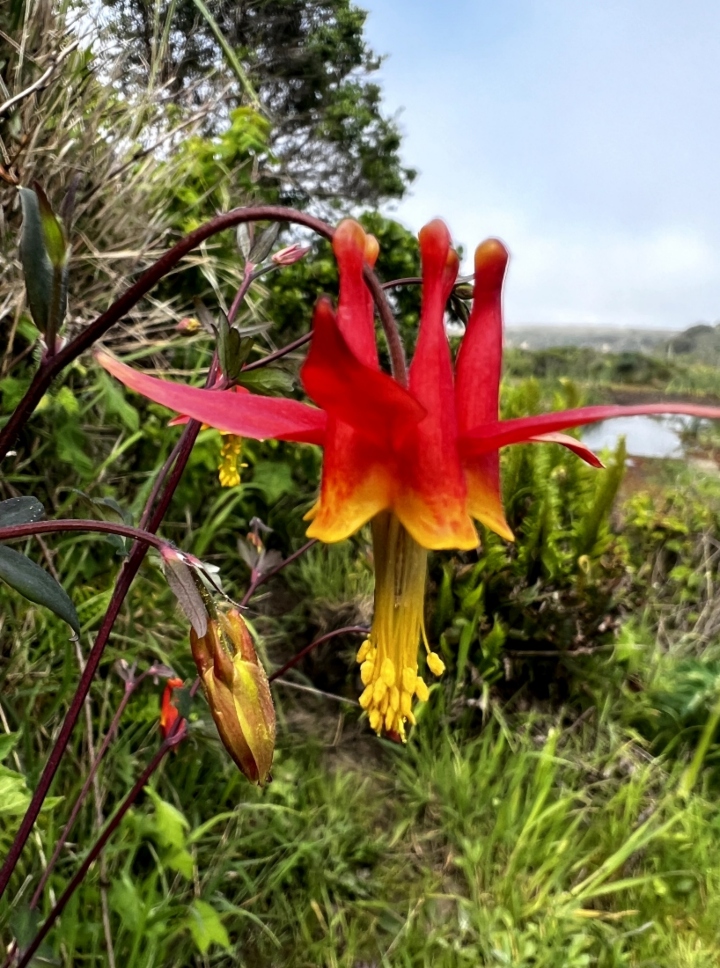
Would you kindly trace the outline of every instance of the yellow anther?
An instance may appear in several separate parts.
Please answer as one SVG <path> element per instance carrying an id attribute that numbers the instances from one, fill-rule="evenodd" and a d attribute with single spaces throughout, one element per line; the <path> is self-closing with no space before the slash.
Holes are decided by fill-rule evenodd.
<path id="1" fill-rule="evenodd" d="M 428 687 L 422 678 L 418 675 L 415 686 L 415 694 L 420 702 L 425 702 L 429 699 L 429 694 Z"/>
<path id="2" fill-rule="evenodd" d="M 361 679 L 364 685 L 368 685 L 372 681 L 375 665 L 369 660 L 367 660 L 362 663 L 360 670 Z"/>
<path id="3" fill-rule="evenodd" d="M 385 726 L 386 730 L 390 731 L 393 727 L 395 721 L 396 715 L 395 711 L 389 706 L 385 715 Z"/>
<path id="4" fill-rule="evenodd" d="M 223 438 L 218 469 L 220 485 L 224 487 L 233 487 L 239 485 L 241 480 L 239 469 L 242 446 L 242 438 L 232 434 L 225 434 Z"/>
<path id="5" fill-rule="evenodd" d="M 410 667 L 405 667 L 403 670 L 402 680 L 403 686 L 403 690 L 411 695 L 414 693 L 417 676 L 416 670 Z"/>
<path id="6" fill-rule="evenodd" d="M 382 715 L 378 709 L 374 708 L 369 712 L 369 722 L 372 729 L 377 732 L 380 728 L 382 723 Z"/>
<path id="7" fill-rule="evenodd" d="M 412 695 L 407 692 L 403 692 L 400 696 L 400 711 L 402 716 L 409 718 L 411 714 L 412 702 Z"/>
<path id="8" fill-rule="evenodd" d="M 381 669 L 381 677 L 389 688 L 395 685 L 396 672 L 395 667 L 392 661 L 388 656 L 383 661 Z"/>
<path id="9" fill-rule="evenodd" d="M 407 718 L 411 725 L 416 725 L 416 719 L 412 711 L 410 711 L 407 717 Z"/>
<path id="10" fill-rule="evenodd" d="M 372 646 L 371 640 L 368 637 L 361 645 L 358 651 L 356 658 L 357 662 L 361 663 L 367 658 Z"/>
<path id="11" fill-rule="evenodd" d="M 390 707 L 397 712 L 400 707 L 400 695 L 399 691 L 397 687 L 393 685 L 390 690 Z"/>
<path id="12" fill-rule="evenodd" d="M 359 700 L 360 705 L 363 709 L 367 709 L 370 705 L 373 699 L 373 685 L 367 685 L 360 697 Z"/>
<path id="13" fill-rule="evenodd" d="M 379 704 L 382 700 L 386 693 L 388 688 L 386 682 L 381 678 L 375 681 L 372 687 L 372 699 L 375 704 Z M 366 688 L 370 689 L 371 685 Z"/>
<path id="14" fill-rule="evenodd" d="M 386 691 L 379 705 L 380 710 L 383 715 L 386 713 L 389 706 L 389 701 L 390 697 L 388 691 Z"/>
<path id="15" fill-rule="evenodd" d="M 435 676 L 440 677 L 445 671 L 445 665 L 441 658 L 434 652 L 429 652 L 426 657 L 427 665 L 430 670 Z"/>

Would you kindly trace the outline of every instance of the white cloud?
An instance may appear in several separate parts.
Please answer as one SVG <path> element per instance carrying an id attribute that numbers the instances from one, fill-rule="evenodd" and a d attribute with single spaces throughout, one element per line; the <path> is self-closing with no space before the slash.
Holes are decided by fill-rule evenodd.
<path id="1" fill-rule="evenodd" d="M 405 158 L 422 171 L 411 196 L 398 207 L 398 216 L 415 230 L 436 214 L 445 218 L 458 241 L 470 249 L 485 235 L 500 235 L 514 254 L 506 298 L 508 318 L 516 322 L 588 322 L 679 327 L 720 317 L 720 192 L 717 187 L 720 132 L 716 125 L 720 87 L 715 67 L 720 60 L 720 6 L 710 0 L 688 0 L 681 5 L 665 0 L 525 0 L 467 0 L 448 5 L 397 0 L 390 4 L 371 1 L 370 42 L 391 56 L 382 71 L 388 106 L 405 108 L 400 122 L 406 131 Z"/>

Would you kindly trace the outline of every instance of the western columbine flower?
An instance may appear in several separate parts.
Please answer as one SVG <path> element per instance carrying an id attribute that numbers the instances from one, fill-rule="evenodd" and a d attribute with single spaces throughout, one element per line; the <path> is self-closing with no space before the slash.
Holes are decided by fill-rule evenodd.
<path id="1" fill-rule="evenodd" d="M 479 544 L 473 518 L 510 540 L 512 536 L 503 512 L 500 493 L 499 448 L 511 443 L 560 442 L 597 467 L 599 461 L 582 443 L 558 431 L 616 416 L 670 412 L 720 419 L 720 409 L 683 404 L 590 407 L 504 421 L 497 419 L 502 350 L 501 291 L 508 255 L 499 240 L 484 241 L 476 250 L 473 306 L 454 370 L 444 326 L 445 306 L 457 277 L 458 263 L 446 226 L 437 219 L 419 233 L 423 276 L 420 330 L 406 388 L 379 368 L 371 297 L 363 279 L 363 264 L 374 265 L 378 243 L 353 220 L 345 220 L 336 231 L 332 245 L 339 265 L 340 291 L 337 315 L 327 299 L 320 299 L 315 310 L 311 348 L 301 372 L 303 386 L 318 408 L 297 401 L 189 387 L 150 378 L 101 353 L 98 360 L 127 386 L 172 409 L 227 432 L 256 439 L 269 438 L 323 445 L 325 455 L 319 500 L 309 514 L 308 535 L 329 542 L 345 539 L 369 520 L 372 526 L 376 575 L 375 613 L 371 633 L 357 655 L 365 688 L 360 699 L 374 730 L 404 736 L 406 722 L 413 722 L 413 699 L 427 700 L 428 687 L 418 672 L 417 645 L 423 641 L 431 673 L 441 675 L 445 665 L 428 645 L 422 623 L 427 550 L 472 549 Z"/>

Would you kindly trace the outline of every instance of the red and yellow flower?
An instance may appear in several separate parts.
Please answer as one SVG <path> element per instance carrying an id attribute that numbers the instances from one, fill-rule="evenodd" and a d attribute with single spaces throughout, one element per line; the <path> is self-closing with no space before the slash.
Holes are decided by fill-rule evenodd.
<path id="1" fill-rule="evenodd" d="M 427 551 L 477 547 L 475 519 L 509 540 L 512 536 L 500 499 L 499 447 L 517 443 L 554 442 L 567 446 L 592 465 L 600 462 L 583 444 L 559 431 L 621 415 L 673 412 L 720 419 L 720 409 L 684 404 L 589 407 L 500 422 L 498 400 L 502 355 L 502 285 L 509 255 L 499 240 L 486 241 L 476 249 L 474 299 L 465 334 L 454 368 L 444 325 L 445 305 L 457 278 L 458 260 L 445 225 L 437 219 L 421 230 L 422 311 L 416 348 L 405 387 L 379 368 L 371 296 L 363 278 L 363 266 L 375 264 L 378 242 L 350 219 L 337 228 L 332 244 L 339 267 L 340 291 L 337 312 L 326 298 L 315 309 L 311 347 L 301 372 L 305 392 L 317 406 L 242 392 L 206 390 L 154 379 L 100 353 L 99 362 L 127 386 L 176 411 L 233 435 L 319 444 L 325 449 L 320 498 L 309 513 L 308 535 L 327 542 L 342 541 L 367 522 L 372 524 L 376 573 L 375 613 L 371 633 L 358 654 L 364 688 L 360 700 L 375 731 L 405 736 L 405 724 L 414 722 L 412 701 L 427 699 L 428 687 L 418 672 L 418 644 L 424 643 L 427 667 L 440 676 L 444 663 L 429 647 L 422 624 Z"/>

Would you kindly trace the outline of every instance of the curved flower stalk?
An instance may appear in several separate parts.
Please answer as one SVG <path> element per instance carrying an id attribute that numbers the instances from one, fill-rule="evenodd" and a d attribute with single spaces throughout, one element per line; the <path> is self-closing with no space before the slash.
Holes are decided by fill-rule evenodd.
<path id="1" fill-rule="evenodd" d="M 513 443 L 559 442 L 596 467 L 601 462 L 585 445 L 560 431 L 621 415 L 676 413 L 720 419 L 720 408 L 681 404 L 588 407 L 505 421 L 499 420 L 498 403 L 502 358 L 502 287 L 509 254 L 501 242 L 490 239 L 479 246 L 475 254 L 475 283 L 472 309 L 454 369 L 444 325 L 445 305 L 457 278 L 458 259 L 443 221 L 435 220 L 420 231 L 422 270 L 422 310 L 417 344 L 406 388 L 380 369 L 375 338 L 372 299 L 363 279 L 363 266 L 375 264 L 378 243 L 351 219 L 340 224 L 332 241 L 341 279 L 337 313 L 325 297 L 316 304 L 311 347 L 300 374 L 306 393 L 317 406 L 242 392 L 203 390 L 149 377 L 101 352 L 97 360 L 128 387 L 180 413 L 235 435 L 319 444 L 325 449 L 320 497 L 309 513 L 308 536 L 327 542 L 343 540 L 367 522 L 372 522 L 376 575 L 375 613 L 371 633 L 357 655 L 365 688 L 360 699 L 374 730 L 404 739 L 406 722 L 414 723 L 412 702 L 427 699 L 428 687 L 418 672 L 418 644 L 424 642 L 427 668 L 437 676 L 445 670 L 441 659 L 430 649 L 424 633 L 423 608 L 427 550 L 473 549 L 479 544 L 474 519 L 511 541 L 513 536 L 504 516 L 500 491 L 499 448 Z"/>

